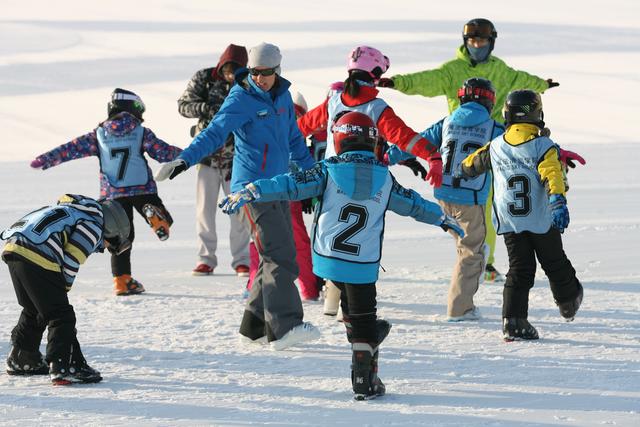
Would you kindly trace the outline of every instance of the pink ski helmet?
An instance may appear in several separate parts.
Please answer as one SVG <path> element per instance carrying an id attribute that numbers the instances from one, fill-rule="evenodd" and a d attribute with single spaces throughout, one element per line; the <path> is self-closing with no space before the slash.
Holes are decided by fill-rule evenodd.
<path id="1" fill-rule="evenodd" d="M 383 55 L 379 50 L 368 46 L 359 46 L 353 49 L 348 58 L 348 71 L 355 70 L 359 70 L 367 72 L 374 78 L 378 78 L 388 70 L 390 66 L 390 62 L 387 56 Z M 375 69 L 379 67 L 379 71 Z"/>

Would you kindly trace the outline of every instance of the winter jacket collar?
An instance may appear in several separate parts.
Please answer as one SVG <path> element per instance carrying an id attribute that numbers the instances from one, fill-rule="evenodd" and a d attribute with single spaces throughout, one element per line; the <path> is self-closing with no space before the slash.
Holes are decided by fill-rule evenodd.
<path id="1" fill-rule="evenodd" d="M 526 123 L 518 123 L 512 125 L 508 127 L 504 135 L 505 141 L 512 145 L 519 145 L 530 140 L 538 137 L 540 132 L 540 128 L 535 125 Z"/>
<path id="2" fill-rule="evenodd" d="M 132 132 L 136 127 L 140 125 L 141 121 L 131 114 L 127 112 L 122 112 L 108 119 L 99 125 L 109 134 L 120 136 Z"/>
<path id="3" fill-rule="evenodd" d="M 343 104 L 350 107 L 359 105 L 367 103 L 376 98 L 379 92 L 377 88 L 373 87 L 365 86 L 360 86 L 359 92 L 356 97 L 352 97 L 348 94 L 346 92 L 342 92 L 341 97 Z"/>
<path id="4" fill-rule="evenodd" d="M 292 83 L 280 76 L 277 77 L 278 80 L 272 89 L 268 92 L 266 92 L 257 86 L 253 80 L 249 75 L 248 69 L 244 68 L 236 72 L 236 82 L 247 92 L 266 101 L 270 101 L 287 92 Z"/>

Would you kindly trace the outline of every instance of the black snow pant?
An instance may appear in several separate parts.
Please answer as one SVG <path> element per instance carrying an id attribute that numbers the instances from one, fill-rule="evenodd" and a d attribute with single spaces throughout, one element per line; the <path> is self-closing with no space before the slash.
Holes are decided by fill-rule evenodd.
<path id="1" fill-rule="evenodd" d="M 562 303 L 573 299 L 577 296 L 579 283 L 575 270 L 563 250 L 561 234 L 557 229 L 551 227 L 546 233 L 542 234 L 527 232 L 503 234 L 509 258 L 509 269 L 503 291 L 503 317 L 528 318 L 528 308 L 529 290 L 533 287 L 536 269 L 536 256 L 549 280 L 552 294 L 557 303 Z"/>
<path id="2" fill-rule="evenodd" d="M 47 270 L 26 261 L 14 258 L 6 260 L 9 270 L 18 302 L 23 308 L 17 324 L 11 332 L 11 340 L 14 347 L 25 350 L 34 352 L 38 351 L 44 331 L 48 326 L 48 341 L 45 358 L 48 362 L 57 358 L 68 359 L 74 345 L 79 349 L 76 338 L 76 319 L 74 311 L 68 300 L 65 281 L 61 273 Z"/>
<path id="3" fill-rule="evenodd" d="M 147 204 L 151 204 L 159 208 L 166 217 L 169 224 L 172 224 L 173 220 L 157 193 L 153 194 L 143 194 L 134 196 L 122 197 L 114 199 L 122 205 L 129 219 L 131 225 L 128 239 L 132 244 L 135 236 L 133 217 L 133 208 L 144 218 L 142 210 L 143 206 Z M 131 276 L 131 248 L 119 255 L 111 254 L 111 264 L 112 274 L 114 277 L 126 274 Z"/>
<path id="4" fill-rule="evenodd" d="M 377 330 L 376 325 L 377 313 L 376 288 L 375 283 L 359 284 L 354 284 L 332 281 L 341 292 L 341 307 L 345 324 L 351 323 L 352 333 L 352 342 L 370 343 L 374 348 L 378 345 L 377 340 Z"/>

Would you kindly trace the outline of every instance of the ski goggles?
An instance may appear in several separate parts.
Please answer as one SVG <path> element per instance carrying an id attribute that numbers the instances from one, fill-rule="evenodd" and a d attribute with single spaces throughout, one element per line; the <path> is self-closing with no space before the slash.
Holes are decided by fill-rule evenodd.
<path id="1" fill-rule="evenodd" d="M 277 66 L 272 68 L 260 69 L 253 68 L 249 68 L 249 73 L 253 76 L 257 76 L 261 75 L 266 77 L 274 75 L 276 72 L 276 70 L 279 65 Z"/>
<path id="2" fill-rule="evenodd" d="M 484 38 L 488 39 L 497 37 L 497 33 L 492 25 L 488 23 L 466 23 L 463 28 L 463 37 L 468 38 L 473 38 L 475 37 L 480 38 Z"/>

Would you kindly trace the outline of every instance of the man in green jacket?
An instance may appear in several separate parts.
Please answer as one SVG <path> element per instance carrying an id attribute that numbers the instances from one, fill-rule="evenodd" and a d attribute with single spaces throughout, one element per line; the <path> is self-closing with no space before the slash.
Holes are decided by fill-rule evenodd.
<path id="1" fill-rule="evenodd" d="M 428 97 L 446 95 L 450 114 L 460 106 L 458 90 L 468 78 L 477 77 L 491 80 L 496 91 L 496 105 L 491 114 L 491 118 L 503 124 L 502 107 L 509 92 L 521 89 L 528 89 L 541 93 L 547 89 L 560 85 L 552 79 L 544 79 L 509 67 L 503 60 L 491 55 L 497 35 L 494 25 L 488 19 L 476 18 L 466 23 L 463 28 L 463 44 L 458 48 L 455 59 L 446 62 L 437 68 L 404 75 L 395 75 L 390 78 L 382 78 L 378 83 L 379 87 L 392 88 L 408 95 L 420 95 Z M 504 277 L 493 268 L 496 234 L 492 225 L 491 214 L 491 193 L 486 208 L 487 235 L 485 241 L 489 247 L 485 277 L 489 281 L 503 281 Z"/>

